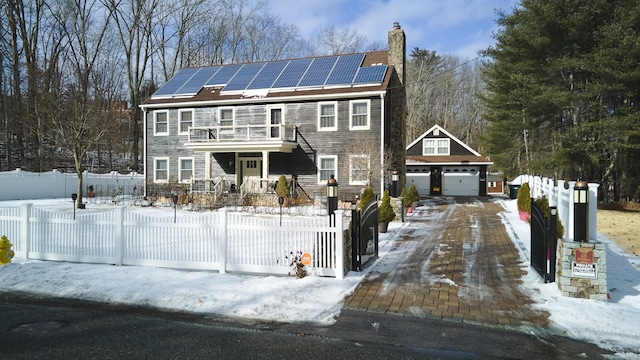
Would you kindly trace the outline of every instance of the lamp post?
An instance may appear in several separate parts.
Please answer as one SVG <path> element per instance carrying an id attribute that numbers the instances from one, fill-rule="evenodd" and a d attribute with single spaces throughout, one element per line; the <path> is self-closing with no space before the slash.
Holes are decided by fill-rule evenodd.
<path id="1" fill-rule="evenodd" d="M 174 191 L 171 191 L 171 195 L 172 201 L 174 205 L 174 223 L 176 223 L 177 211 L 178 196 L 177 195 Z"/>
<path id="2" fill-rule="evenodd" d="M 284 201 L 284 197 L 283 196 L 279 196 L 278 199 L 278 201 L 280 209 L 280 226 L 282 226 L 282 209 Z"/>
<path id="3" fill-rule="evenodd" d="M 397 170 L 394 170 L 392 174 L 392 184 L 393 188 L 392 195 L 393 197 L 397 197 L 398 195 L 398 185 L 399 175 Z"/>
<path id="4" fill-rule="evenodd" d="M 338 184 L 333 174 L 332 174 L 327 182 L 327 204 L 328 214 L 331 218 L 337 208 L 338 200 Z M 331 224 L 331 219 L 330 222 Z"/>
<path id="5" fill-rule="evenodd" d="M 587 182 L 582 179 L 580 176 L 574 187 L 574 241 L 581 242 L 589 242 L 588 231 L 588 204 L 589 190 Z"/>
<path id="6" fill-rule="evenodd" d="M 75 203 L 77 199 L 77 193 L 72 193 L 71 196 L 73 203 L 73 218 L 75 221 L 76 216 L 75 213 L 76 205 Z"/>

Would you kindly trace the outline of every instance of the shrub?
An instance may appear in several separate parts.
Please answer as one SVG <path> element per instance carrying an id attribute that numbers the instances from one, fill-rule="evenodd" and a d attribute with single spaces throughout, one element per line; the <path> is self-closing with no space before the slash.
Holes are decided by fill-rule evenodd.
<path id="1" fill-rule="evenodd" d="M 366 205 L 372 200 L 375 199 L 375 195 L 374 195 L 372 186 L 369 184 L 367 185 L 366 185 L 360 199 L 360 203 L 359 206 L 360 210 L 363 210 Z"/>
<path id="2" fill-rule="evenodd" d="M 381 204 L 378 210 L 378 222 L 390 222 L 395 219 L 396 215 L 390 203 L 390 199 L 388 191 L 385 190 L 382 199 Z"/>
<path id="3" fill-rule="evenodd" d="M 530 206 L 531 208 L 531 201 L 530 188 L 529 183 L 523 183 L 518 191 L 517 196 L 517 206 L 518 210 L 523 212 L 530 213 L 531 211 Z"/>
<path id="4" fill-rule="evenodd" d="M 547 221 L 550 221 L 550 208 L 549 204 L 548 199 L 545 194 L 540 198 L 535 200 L 535 201 L 540 207 L 542 211 L 542 212 L 547 219 Z M 557 217 L 556 238 L 556 240 L 562 238 L 564 234 L 564 227 L 562 223 L 561 222 L 560 217 Z"/>
<path id="5" fill-rule="evenodd" d="M 285 198 L 290 196 L 290 192 L 289 188 L 288 183 L 285 176 L 284 175 L 280 175 L 280 176 L 277 183 L 275 191 L 277 196 L 279 197 L 283 197 Z"/>
<path id="6" fill-rule="evenodd" d="M 416 187 L 415 184 L 412 183 L 408 191 L 409 199 L 411 202 L 412 203 L 417 203 L 420 199 L 420 197 Z"/>

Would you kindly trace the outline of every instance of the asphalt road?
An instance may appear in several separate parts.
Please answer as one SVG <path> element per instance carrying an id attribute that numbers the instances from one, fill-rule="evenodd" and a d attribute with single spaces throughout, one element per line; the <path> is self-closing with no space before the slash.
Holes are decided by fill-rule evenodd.
<path id="1" fill-rule="evenodd" d="M 519 332 L 447 321 L 345 310 L 334 326 L 322 327 L 305 324 L 245 323 L 229 322 L 222 319 L 190 314 L 166 313 L 144 308 L 107 306 L 103 304 L 59 299 L 38 299 L 16 296 L 6 297 L 0 301 L 0 359 L 263 359 L 535 359 L 573 359 L 577 357 L 588 359 L 602 358 L 607 352 L 592 345 L 561 337 L 542 338 Z"/>

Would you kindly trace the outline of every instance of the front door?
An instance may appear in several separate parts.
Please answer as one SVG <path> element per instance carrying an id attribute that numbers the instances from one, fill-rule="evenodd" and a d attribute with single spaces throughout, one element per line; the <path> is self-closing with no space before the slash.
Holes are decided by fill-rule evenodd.
<path id="1" fill-rule="evenodd" d="M 433 195 L 441 195 L 442 193 L 442 167 L 431 167 L 430 190 L 430 194 Z"/>
<path id="2" fill-rule="evenodd" d="M 262 164 L 262 158 L 254 158 L 246 157 L 248 158 L 239 157 L 240 165 L 240 171 L 238 180 L 239 184 L 244 186 L 247 191 L 255 191 L 260 187 L 260 183 Z"/>

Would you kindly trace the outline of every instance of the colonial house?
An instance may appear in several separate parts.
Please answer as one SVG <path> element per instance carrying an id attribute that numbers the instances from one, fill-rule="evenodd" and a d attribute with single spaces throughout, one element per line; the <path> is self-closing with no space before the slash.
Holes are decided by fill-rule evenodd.
<path id="1" fill-rule="evenodd" d="M 404 71 L 406 59 L 406 44 L 404 32 L 396 22 L 388 34 L 389 50 L 351 54 L 189 68 L 184 68 L 178 72 L 141 105 L 144 116 L 144 170 L 147 184 L 183 183 L 207 191 L 227 185 L 232 192 L 268 191 L 280 175 L 284 175 L 308 194 L 324 194 L 328 179 L 333 175 L 339 184 L 339 198 L 349 200 L 369 182 L 378 193 L 383 190 L 392 170 L 404 171 L 406 142 L 405 138 L 406 98 L 404 84 Z"/>
<path id="2" fill-rule="evenodd" d="M 420 195 L 473 196 L 486 196 L 488 192 L 488 168 L 492 163 L 488 158 L 484 157 L 438 125 L 435 125 L 406 147 L 406 175 L 407 187 L 414 183 Z"/>

